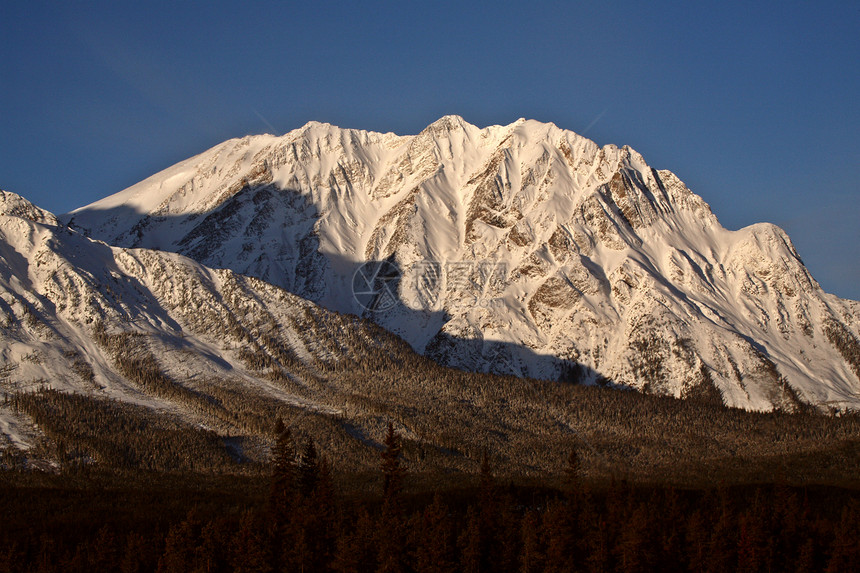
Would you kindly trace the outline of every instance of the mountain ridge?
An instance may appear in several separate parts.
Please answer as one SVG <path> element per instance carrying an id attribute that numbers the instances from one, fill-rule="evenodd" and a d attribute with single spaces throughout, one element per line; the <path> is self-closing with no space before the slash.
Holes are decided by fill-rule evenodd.
<path id="1" fill-rule="evenodd" d="M 377 470 L 379 450 L 390 422 L 402 440 L 411 472 L 428 476 L 452 476 L 477 472 L 488 449 L 505 474 L 522 478 L 561 473 L 568 450 L 577 448 L 593 480 L 618 476 L 690 485 L 728 476 L 733 481 L 771 476 L 773 455 L 800 462 L 815 457 L 816 464 L 800 463 L 792 474 L 797 479 L 842 479 L 853 474 L 843 460 L 857 434 L 856 415 L 833 417 L 815 415 L 800 402 L 768 415 L 725 408 L 714 383 L 694 386 L 681 400 L 583 385 L 468 372 L 442 366 L 415 353 L 405 341 L 365 318 L 331 312 L 275 286 L 223 269 L 210 269 L 179 254 L 139 248 L 120 248 L 90 239 L 17 196 L 3 192 L 0 205 L 0 475 L 14 468 L 72 475 L 79 469 L 260 475 L 270 452 L 275 419 L 288 422 L 297 440 L 312 440 L 347 473 Z M 831 325 L 840 349 L 850 358 L 854 335 L 843 327 Z M 568 362 L 568 378 L 601 376 L 584 365 Z M 451 337 L 443 339 L 462 351 L 475 341 Z M 527 353 L 522 345 L 499 345 L 501 352 Z"/>
<path id="2" fill-rule="evenodd" d="M 764 222 L 734 232 L 722 228 L 707 204 L 669 171 L 652 169 L 631 147 L 603 146 L 556 126 L 523 119 L 506 126 L 475 127 L 458 116 L 444 116 L 413 137 L 358 131 L 312 122 L 283 136 L 252 136 L 230 140 L 159 173 L 126 190 L 61 218 L 112 245 L 153 247 L 181 253 L 212 267 L 222 267 L 260 278 L 339 312 L 362 313 L 440 362 L 462 368 L 553 379 L 566 376 L 578 363 L 620 384 L 679 397 L 701 384 L 714 384 L 729 405 L 755 409 L 793 408 L 802 403 L 840 408 L 860 405 L 860 381 L 824 326 L 833 322 L 857 341 L 857 303 L 826 294 L 810 275 L 784 231 Z M 397 304 L 380 312 L 369 312 L 353 297 L 355 274 L 366 263 L 391 265 L 400 278 L 394 289 Z M 578 378 L 594 383 L 597 374 Z"/>

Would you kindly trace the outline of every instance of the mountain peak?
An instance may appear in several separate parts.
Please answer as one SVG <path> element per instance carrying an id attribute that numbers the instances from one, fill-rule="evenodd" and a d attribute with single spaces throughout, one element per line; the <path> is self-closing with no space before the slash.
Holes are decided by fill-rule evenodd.
<path id="1" fill-rule="evenodd" d="M 427 126 L 421 133 L 424 134 L 437 134 L 448 133 L 459 130 L 463 130 L 467 128 L 472 128 L 476 127 L 466 122 L 460 115 L 445 115 Z"/>
<path id="2" fill-rule="evenodd" d="M 17 194 L 0 189 L 0 216 L 10 216 L 23 218 L 31 221 L 37 223 L 49 225 L 58 225 L 57 219 L 53 214 L 34 205 L 30 202 Z"/>
<path id="3" fill-rule="evenodd" d="M 653 169 L 630 147 L 603 146 L 549 123 L 520 119 L 510 125 L 477 128 L 454 114 L 436 120 L 418 135 L 404 136 L 343 129 L 312 121 L 291 137 L 232 141 L 182 163 L 127 190 L 74 212 L 75 224 L 113 245 L 174 250 L 209 266 L 255 276 L 338 311 L 364 315 L 405 338 L 415 349 L 451 366 L 546 378 L 607 379 L 648 392 L 683 396 L 702 384 L 715 387 L 729 405 L 755 409 L 794 408 L 799 402 L 860 405 L 860 382 L 824 324 L 835 324 L 855 337 L 859 327 L 849 304 L 823 292 L 804 268 L 785 234 L 765 225 L 735 232 L 722 228 L 706 203 L 670 171 Z M 355 294 L 363 265 L 383 262 L 402 279 L 384 288 L 385 309 Z M 374 293 L 375 281 L 358 291 Z"/>

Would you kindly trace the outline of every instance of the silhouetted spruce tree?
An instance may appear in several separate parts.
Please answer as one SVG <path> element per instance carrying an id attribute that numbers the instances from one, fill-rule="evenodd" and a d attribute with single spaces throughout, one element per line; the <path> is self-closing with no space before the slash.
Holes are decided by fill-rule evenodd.
<path id="1" fill-rule="evenodd" d="M 294 495 L 296 484 L 296 459 L 295 449 L 290 430 L 284 426 L 283 421 L 278 417 L 275 427 L 275 443 L 272 453 L 272 469 L 273 473 L 269 501 L 269 507 L 276 528 L 281 527 L 289 517 L 290 508 Z"/>
<path id="2" fill-rule="evenodd" d="M 672 487 L 662 492 L 662 496 L 658 498 L 655 491 L 649 510 L 654 515 L 661 515 L 662 527 L 659 528 L 657 538 L 659 542 L 659 559 L 658 568 L 664 571 L 679 571 L 684 569 L 683 540 L 683 528 L 685 521 L 685 515 L 678 494 Z"/>
<path id="3" fill-rule="evenodd" d="M 381 468 L 383 475 L 383 494 L 385 501 L 394 500 L 398 498 L 402 488 L 402 481 L 404 470 L 401 464 L 401 445 L 400 440 L 394 431 L 393 423 L 389 421 L 386 436 L 384 442 L 385 448 L 381 455 Z"/>
<path id="4" fill-rule="evenodd" d="M 310 536 L 313 541 L 313 554 L 310 562 L 311 570 L 326 571 L 333 559 L 336 549 L 337 533 L 339 529 L 337 510 L 335 503 L 333 482 L 329 463 L 325 457 L 320 457 L 317 464 L 318 471 L 316 483 L 312 493 L 308 500 L 310 512 L 313 516 L 307 527 Z"/>
<path id="5" fill-rule="evenodd" d="M 797 493 L 783 485 L 778 485 L 769 503 L 758 512 L 761 520 L 767 524 L 766 531 L 768 535 L 765 554 L 766 567 L 772 564 L 771 569 L 790 570 L 798 557 L 798 553 L 808 537 L 808 525 L 804 524 L 808 520 L 809 510 L 806 500 L 800 501 Z M 777 539 L 771 534 L 775 531 L 780 531 Z"/>
<path id="6" fill-rule="evenodd" d="M 491 551 L 490 563 L 495 571 L 504 572 L 519 572 L 519 555 L 522 549 L 521 530 L 521 517 L 517 508 L 518 504 L 509 491 L 503 491 L 499 497 L 496 521 L 495 535 L 493 543 L 498 550 Z"/>
<path id="7" fill-rule="evenodd" d="M 585 555 L 585 560 L 586 570 L 590 572 L 604 572 L 609 570 L 610 564 L 611 539 L 608 520 L 604 514 L 598 511 L 594 515 L 594 519 L 586 530 L 584 544 L 586 548 Z"/>
<path id="8" fill-rule="evenodd" d="M 320 476 L 320 471 L 318 454 L 315 446 L 313 440 L 308 439 L 299 461 L 298 474 L 298 487 L 300 495 L 305 498 L 311 497 L 317 486 Z"/>
<path id="9" fill-rule="evenodd" d="M 106 523 L 99 531 L 92 545 L 88 561 L 90 570 L 95 571 L 112 571 L 118 568 L 120 560 L 120 552 L 118 542 L 114 530 Z"/>
<path id="10" fill-rule="evenodd" d="M 465 521 L 465 527 L 461 532 L 459 536 L 458 543 L 460 550 L 460 564 L 461 570 L 465 573 L 481 573 L 486 571 L 486 567 L 484 553 L 484 547 L 486 546 L 485 533 L 482 529 L 480 511 L 474 505 L 470 505 L 467 510 Z"/>
<path id="11" fill-rule="evenodd" d="M 319 456 L 312 440 L 308 440 L 302 453 L 298 466 L 298 492 L 293 504 L 291 516 L 285 528 L 281 543 L 281 567 L 286 570 L 303 571 L 325 571 L 333 558 L 335 552 L 337 527 L 332 479 L 328 463 L 324 458 Z"/>
<path id="12" fill-rule="evenodd" d="M 801 545 L 798 552 L 798 556 L 794 564 L 793 571 L 796 573 L 805 573 L 811 571 L 820 570 L 821 566 L 817 562 L 816 544 L 814 538 L 810 537 Z M 793 569 L 785 569 L 789 571 Z"/>
<path id="13" fill-rule="evenodd" d="M 141 534 L 137 532 L 131 532 L 126 536 L 124 549 L 120 562 L 119 571 L 122 573 L 142 573 L 145 571 L 150 571 L 154 568 L 155 560 L 152 554 L 155 543 L 153 539 L 145 537 Z"/>
<path id="14" fill-rule="evenodd" d="M 158 564 L 158 573 L 180 573 L 191 570 L 193 566 L 195 548 L 197 544 L 193 520 L 186 519 L 181 522 L 173 525 L 170 529 L 165 540 L 164 552 Z"/>
<path id="15" fill-rule="evenodd" d="M 447 506 L 443 502 L 437 492 L 432 503 L 425 507 L 423 511 L 417 518 L 413 531 L 415 549 L 412 562 L 414 570 L 418 573 L 453 573 L 456 569 L 456 541 L 454 525 Z"/>
<path id="16" fill-rule="evenodd" d="M 353 527 L 343 530 L 337 540 L 336 552 L 331 566 L 333 570 L 339 573 L 358 573 L 373 572 L 377 570 L 375 524 L 373 519 L 365 508 L 361 508 L 355 520 Z"/>
<path id="17" fill-rule="evenodd" d="M 543 516 L 543 532 L 545 547 L 545 562 L 547 571 L 575 571 L 577 548 L 577 539 L 575 535 L 574 522 L 570 504 L 559 501 L 553 501 L 547 507 Z"/>
<path id="18" fill-rule="evenodd" d="M 860 571 L 860 520 L 860 505 L 855 501 L 843 508 L 840 523 L 835 526 L 835 534 L 831 543 L 827 564 L 826 573 L 834 573 L 844 571 Z"/>
<path id="19" fill-rule="evenodd" d="M 725 488 L 719 490 L 719 516 L 711 532 L 709 544 L 709 553 L 706 571 L 714 573 L 723 573 L 734 572 L 737 568 L 736 558 L 737 554 L 737 520 L 733 513 L 728 492 Z"/>
<path id="20" fill-rule="evenodd" d="M 381 455 L 381 468 L 383 475 L 383 505 L 377 528 L 378 562 L 378 573 L 399 573 L 406 570 L 406 540 L 404 528 L 404 518 L 400 501 L 400 495 L 404 470 L 400 462 L 401 450 L 400 440 L 394 431 L 393 424 L 389 422 L 386 437 L 384 442 L 385 448 Z"/>
<path id="21" fill-rule="evenodd" d="M 656 516 L 649 515 L 646 505 L 640 504 L 628 517 L 621 528 L 614 550 L 616 558 L 616 570 L 628 573 L 636 573 L 654 570 L 655 563 L 654 552 L 656 544 L 649 537 L 649 527 L 653 527 Z"/>
<path id="22" fill-rule="evenodd" d="M 705 571 L 707 568 L 709 553 L 708 545 L 709 541 L 708 529 L 709 525 L 706 520 L 700 503 L 700 507 L 693 512 L 687 520 L 685 530 L 686 560 L 686 566 L 688 571 Z"/>
<path id="23" fill-rule="evenodd" d="M 774 552 L 780 540 L 774 536 L 777 518 L 774 514 L 775 509 L 779 511 L 787 508 L 776 508 L 772 505 L 776 498 L 770 496 L 761 488 L 757 488 L 752 501 L 738 518 L 737 535 L 738 540 L 737 551 L 737 570 L 753 572 L 779 570 L 785 571 L 790 569 L 797 551 L 797 547 L 785 547 L 786 555 L 779 556 L 782 561 L 779 567 L 774 567 Z M 779 533 L 779 537 L 786 537 L 788 532 L 783 526 Z M 788 499 L 779 502 L 779 506 L 792 504 Z M 790 513 L 795 514 L 794 509 L 788 509 Z"/>
<path id="24" fill-rule="evenodd" d="M 537 573 L 545 570 L 542 543 L 543 538 L 540 527 L 540 514 L 536 511 L 530 510 L 523 516 L 521 524 L 521 536 L 520 569 L 521 573 Z"/>
<path id="25" fill-rule="evenodd" d="M 227 567 L 227 557 L 228 541 L 230 534 L 228 523 L 223 517 L 206 522 L 201 529 L 200 537 L 196 553 L 196 567 L 195 571 L 208 572 L 224 571 Z"/>
<path id="26" fill-rule="evenodd" d="M 479 488 L 476 505 L 470 505 L 467 511 L 465 527 L 460 533 L 458 540 L 461 554 L 461 568 L 465 571 L 481 572 L 503 570 L 515 566 L 517 560 L 507 551 L 510 547 L 502 548 L 501 544 L 506 541 L 514 544 L 515 551 L 519 543 L 519 524 L 502 527 L 500 520 L 501 512 L 500 493 L 492 472 L 488 455 L 485 451 L 482 456 L 479 478 Z"/>
<path id="27" fill-rule="evenodd" d="M 238 531 L 234 535 L 231 549 L 230 562 L 235 573 L 268 573 L 273 570 L 271 562 L 271 555 L 269 551 L 270 543 L 266 538 L 263 528 L 252 512 L 246 512 L 241 519 Z"/>
<path id="28" fill-rule="evenodd" d="M 581 460 L 575 447 L 570 449 L 564 474 L 564 491 L 567 497 L 571 499 L 577 494 L 580 488 L 581 470 Z"/>

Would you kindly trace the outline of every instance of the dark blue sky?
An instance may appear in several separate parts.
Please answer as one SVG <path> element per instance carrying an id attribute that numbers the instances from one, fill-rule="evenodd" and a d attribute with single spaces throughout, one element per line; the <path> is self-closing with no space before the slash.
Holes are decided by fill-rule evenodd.
<path id="1" fill-rule="evenodd" d="M 59 214 L 106 196 L 226 139 L 251 133 L 284 133 L 313 119 L 347 127 L 412 134 L 444 114 L 459 114 L 475 125 L 505 124 L 524 117 L 553 122 L 605 144 L 631 145 L 654 167 L 670 169 L 710 203 L 722 223 L 731 229 L 766 220 L 786 228 L 813 274 L 829 292 L 860 300 L 860 140 L 860 2 L 695 2 L 523 2 L 509 8 L 498 2 L 271 2 L 173 2 L 128 4 L 9 2 L 0 3 L 0 186 Z"/>

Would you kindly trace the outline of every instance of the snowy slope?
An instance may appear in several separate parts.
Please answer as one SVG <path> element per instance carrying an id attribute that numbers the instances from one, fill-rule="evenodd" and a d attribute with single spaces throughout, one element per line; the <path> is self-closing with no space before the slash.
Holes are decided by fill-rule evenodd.
<path id="1" fill-rule="evenodd" d="M 455 116 L 445 116 L 414 137 L 342 129 L 314 122 L 281 137 L 267 135 L 231 140 L 164 171 L 128 189 L 62 217 L 73 227 L 116 246 L 156 248 L 181 253 L 206 265 L 255 276 L 337 311 L 361 313 L 402 336 L 417 350 L 453 366 L 550 378 L 611 381 L 652 392 L 679 396 L 716 386 L 727 404 L 754 409 L 793 408 L 800 402 L 834 408 L 860 407 L 859 304 L 824 293 L 809 274 L 783 230 L 765 223 L 732 232 L 721 227 L 706 203 L 670 172 L 654 170 L 630 147 L 603 146 L 550 124 L 521 120 L 509 125 L 480 129 Z M 390 279 L 365 282 L 375 269 L 362 265 L 386 260 Z"/>
<path id="2" fill-rule="evenodd" d="M 328 402 L 332 397 L 318 388 L 315 371 L 362 357 L 370 348 L 393 349 L 404 344 L 397 338 L 380 336 L 377 326 L 368 332 L 356 317 L 340 316 L 257 279 L 241 276 L 227 270 L 212 270 L 180 255 L 151 250 L 117 248 L 89 239 L 59 223 L 55 217 L 14 194 L 0 191 L 0 388 L 5 395 L 49 388 L 117 399 L 172 413 L 195 422 L 211 424 L 211 416 L 200 413 L 200 404 L 218 401 L 208 395 L 212 387 L 320 413 L 335 413 L 339 410 Z M 0 405 L 0 444 L 26 450 L 37 436 L 32 427 L 4 400 Z M 148 360 L 168 378 L 170 387 L 153 385 L 134 376 L 139 370 L 133 360 Z M 227 420 L 223 433 L 234 431 Z"/>

